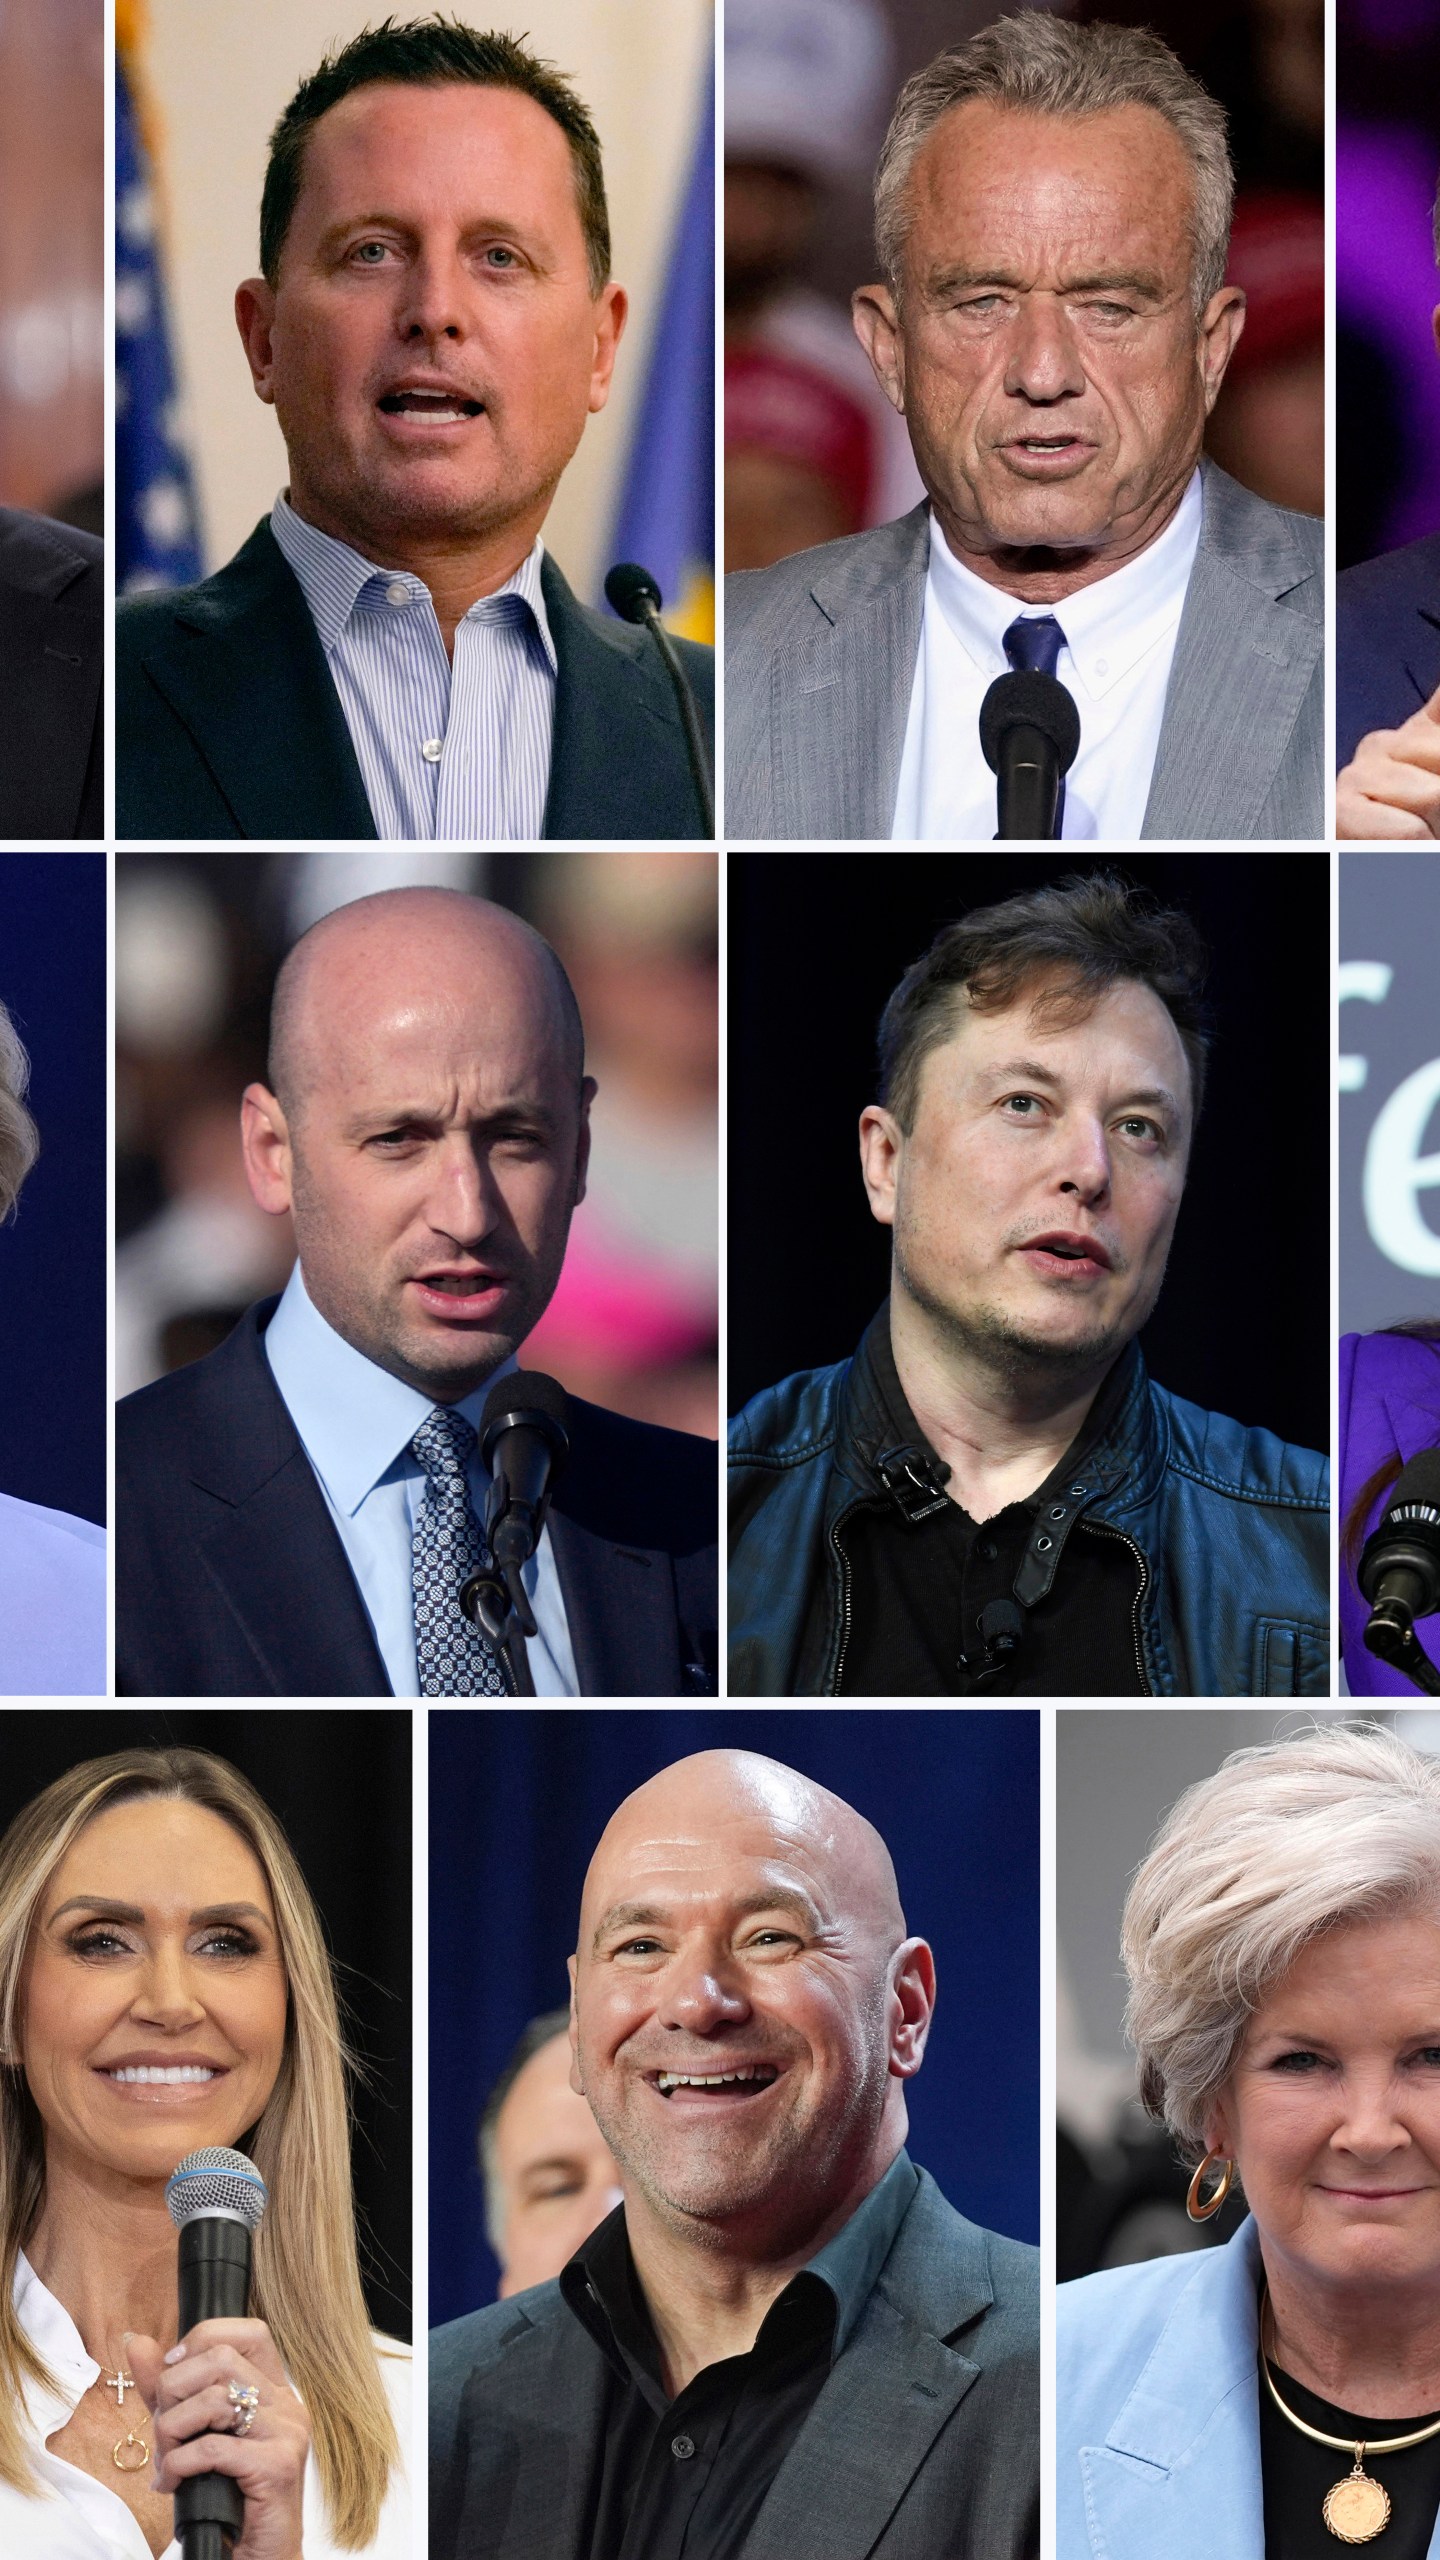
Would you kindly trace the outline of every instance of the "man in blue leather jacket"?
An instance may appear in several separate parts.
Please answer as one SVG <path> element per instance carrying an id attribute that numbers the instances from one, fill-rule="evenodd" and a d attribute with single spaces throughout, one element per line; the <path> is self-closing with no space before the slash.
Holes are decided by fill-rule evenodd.
<path id="1" fill-rule="evenodd" d="M 731 1426 L 730 1690 L 733 1695 L 1327 1695 L 1329 1475 L 1325 1458 L 1183 1402 L 1150 1381 L 1135 1338 L 1158 1298 L 1202 1095 L 1207 1053 L 1202 944 L 1186 916 L 1153 910 L 1127 883 L 1101 873 L 1042 888 L 947 926 L 892 994 L 880 1027 L 880 1098 L 860 1118 L 862 1168 L 873 1215 L 892 1230 L 892 1292 L 849 1363 L 792 1377 L 755 1398 Z"/>

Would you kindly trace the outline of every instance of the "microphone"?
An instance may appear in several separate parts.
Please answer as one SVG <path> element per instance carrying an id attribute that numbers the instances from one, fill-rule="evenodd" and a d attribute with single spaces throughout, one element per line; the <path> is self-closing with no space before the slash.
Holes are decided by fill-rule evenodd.
<path id="1" fill-rule="evenodd" d="M 1414 1632 L 1414 1619 L 1431 1616 L 1440 1608 L 1440 1449 L 1424 1450 L 1406 1464 L 1392 1490 L 1383 1517 L 1362 1551 L 1357 1571 L 1360 1590 L 1372 1609 L 1363 1637 L 1369 1650 L 1405 1673 L 1427 1694 L 1440 1695 L 1440 1675 L 1429 1661 Z"/>
<path id="2" fill-rule="evenodd" d="M 180 2232 L 178 2293 L 180 2337 L 204 2320 L 245 2318 L 249 2304 L 252 2234 L 262 2218 L 268 2201 L 266 2186 L 248 2156 L 229 2148 L 206 2148 L 182 2158 L 165 2187 L 167 2207 Z M 181 2481 L 174 2498 L 175 2527 L 185 2560 L 225 2560 L 244 2524 L 244 2498 L 237 2482 L 226 2474 L 206 2473 Z"/>
<path id="3" fill-rule="evenodd" d="M 998 840 L 1051 840 L 1059 835 L 1061 780 L 1074 761 L 1080 742 L 1080 715 L 1071 693 L 1055 678 L 1037 671 L 1015 670 L 997 678 L 984 697 L 979 716 L 980 741 L 988 766 L 997 773 Z"/>
<path id="4" fill-rule="evenodd" d="M 692 688 L 679 655 L 660 618 L 662 599 L 660 588 L 651 573 L 638 563 L 619 563 L 609 569 L 604 582 L 604 594 L 613 611 L 628 623 L 648 627 L 665 665 L 678 701 L 694 785 L 702 819 L 702 836 L 713 839 L 715 832 L 713 784 L 703 729 Z"/>
<path id="5" fill-rule="evenodd" d="M 521 1370 L 494 1382 L 482 1413 L 479 1436 L 481 1456 L 491 1475 L 483 1526 L 494 1564 L 467 1579 L 458 1594 L 461 1610 L 482 1629 L 515 1679 L 517 1694 L 533 1694 L 522 1640 L 538 1631 L 520 1575 L 538 1547 L 553 1489 L 568 1455 L 569 1443 L 564 1421 L 568 1399 L 558 1381 L 542 1373 Z"/>

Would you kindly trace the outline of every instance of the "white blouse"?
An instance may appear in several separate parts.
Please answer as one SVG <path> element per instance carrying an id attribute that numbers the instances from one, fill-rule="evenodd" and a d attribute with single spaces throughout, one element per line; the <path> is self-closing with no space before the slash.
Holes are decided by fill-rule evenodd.
<path id="1" fill-rule="evenodd" d="M 47 2450 L 47 2439 L 65 2425 L 100 2374 L 68 2312 L 47 2289 L 22 2255 L 18 2262 L 14 2296 L 17 2315 L 25 2335 L 55 2379 L 53 2389 L 31 2384 L 26 2393 L 25 2432 L 33 2453 L 40 2493 L 32 2496 L 0 2481 L 0 2552 L 6 2560 L 154 2560 L 139 2523 L 115 2489 Z M 392 2474 L 375 2539 L 364 2548 L 369 2560 L 413 2560 L 409 2491 L 405 2473 L 412 2434 L 412 2356 L 408 2345 L 376 2335 L 375 2348 L 401 2446 L 403 2468 Z M 344 2560 L 330 2534 L 314 2466 L 308 2468 L 304 2487 L 303 2542 L 305 2560 Z M 161 2560 L 180 2560 L 179 2540 L 171 2542 Z"/>

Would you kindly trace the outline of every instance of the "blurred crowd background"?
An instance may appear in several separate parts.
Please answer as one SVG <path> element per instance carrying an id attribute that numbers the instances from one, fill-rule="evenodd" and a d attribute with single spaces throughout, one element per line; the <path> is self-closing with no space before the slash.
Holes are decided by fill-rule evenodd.
<path id="1" fill-rule="evenodd" d="M 1238 2189 L 1213 2219 L 1196 2226 L 1184 2210 L 1191 2168 L 1138 2102 L 1134 2059 L 1122 2033 L 1126 1988 L 1119 1952 L 1121 1917 L 1127 1888 L 1169 1809 L 1186 1788 L 1213 1773 L 1230 1753 L 1313 1728 L 1317 1722 L 1361 1720 L 1343 1708 L 1286 1715 L 1263 1709 L 1172 1708 L 1163 1714 L 1135 1715 L 1124 1710 L 1074 1709 L 1056 1718 L 1057 2116 L 1056 2252 L 1058 2280 L 1226 2241 L 1248 2210 Z M 1440 1753 L 1440 1710 L 1402 1708 L 1363 1720 L 1391 1724 L 1414 1749 Z"/>
<path id="2" fill-rule="evenodd" d="M 898 88 L 918 67 L 1002 14 L 985 0 L 725 0 L 725 566 L 753 567 L 901 514 L 922 495 L 902 421 L 880 394 L 849 323 L 849 292 L 876 273 L 869 202 L 873 165 Z M 1154 26 L 1227 108 L 1237 172 L 1237 213 L 1229 275 L 1248 292 L 1248 324 L 1211 424 L 1209 447 L 1226 469 L 1265 498 L 1318 515 L 1324 508 L 1324 0 L 1102 0 L 1070 14 Z M 1434 17 L 1428 0 L 1413 0 L 1413 18 Z M 1404 0 L 1371 0 L 1402 16 Z"/>
<path id="3" fill-rule="evenodd" d="M 1440 153 L 1440 17 L 1431 0 L 1339 0 L 1337 26 L 1336 214 L 1336 540 L 1340 569 L 1440 529 L 1440 369 L 1432 333 L 1432 313 L 1439 297 L 1431 225 Z"/>
<path id="4" fill-rule="evenodd" d="M 256 399 L 231 311 L 236 284 L 258 270 L 258 211 L 269 133 L 297 85 L 329 53 L 390 13 L 402 22 L 429 14 L 428 0 L 385 9 L 363 0 L 152 0 L 117 0 L 117 575 L 121 589 L 190 582 L 230 559 L 285 484 L 285 454 L 273 413 Z M 714 498 L 714 0 L 632 0 L 601 9 L 584 0 L 529 0 L 519 16 L 496 13 L 487 0 L 453 0 L 446 10 L 482 32 L 500 24 L 571 77 L 594 119 L 604 155 L 616 277 L 631 294 L 630 316 L 607 409 L 590 421 L 545 525 L 545 541 L 579 595 L 599 604 L 605 570 L 615 559 L 640 557 L 659 579 L 670 625 L 702 640 L 713 636 Z M 67 0 L 68 13 L 94 5 L 101 0 Z"/>
<path id="5" fill-rule="evenodd" d="M 104 0 L 0 0 L 0 504 L 40 511 L 103 533 L 105 328 L 104 323 Z"/>
<path id="6" fill-rule="evenodd" d="M 215 1347 L 252 1300 L 283 1287 L 294 1257 L 288 1221 L 263 1214 L 250 1199 L 239 1148 L 238 1105 L 247 1082 L 264 1076 L 269 1002 L 277 966 L 297 934 L 345 898 L 421 882 L 481 891 L 523 915 L 550 939 L 571 975 L 585 1023 L 589 1070 L 598 1078 L 591 1177 L 554 1302 L 521 1356 L 577 1394 L 645 1420 L 715 1436 L 717 1429 L 717 877 L 715 857 L 704 850 L 500 854 L 375 852 L 119 856 L 116 902 L 116 1393 L 123 1394 Z"/>

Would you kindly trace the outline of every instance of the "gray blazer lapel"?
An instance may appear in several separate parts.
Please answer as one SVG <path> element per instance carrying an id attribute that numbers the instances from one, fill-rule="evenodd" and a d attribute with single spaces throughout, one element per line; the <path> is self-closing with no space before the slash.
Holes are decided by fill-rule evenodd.
<path id="1" fill-rule="evenodd" d="M 1183 610 L 1143 829 L 1144 841 L 1253 837 L 1284 763 L 1313 764 L 1314 812 L 1299 806 L 1307 794 L 1301 783 L 1293 823 L 1273 828 L 1276 833 L 1319 835 L 1323 824 L 1323 709 L 1316 677 L 1323 651 L 1323 624 L 1318 615 L 1282 601 L 1308 587 L 1316 600 L 1320 594 L 1319 527 L 1314 528 L 1315 555 L 1309 554 L 1299 521 L 1262 502 L 1206 463 L 1202 532 Z"/>
<path id="2" fill-rule="evenodd" d="M 476 2367 L 461 2402 L 457 2444 L 469 2448 L 463 2478 L 440 2485 L 438 2550 L 452 2560 L 583 2560 L 589 2549 L 589 2513 L 595 2449 L 600 2444 L 606 2367 L 603 2359 L 566 2312 L 556 2311 L 546 2326 L 532 2325 L 526 2335 L 508 2340 L 503 2360 Z"/>
<path id="3" fill-rule="evenodd" d="M 771 729 L 776 834 L 785 837 L 887 839 L 890 833 L 922 625 L 929 538 L 928 506 L 922 505 L 894 523 L 820 552 L 809 592 L 816 609 L 810 636 L 775 666 Z"/>
<path id="4" fill-rule="evenodd" d="M 797 2560 L 797 2555 L 823 2552 L 826 2560 L 867 2560 L 935 2440 L 979 2375 L 979 2367 L 898 2310 L 876 2289 L 854 2337 L 841 2354 L 766 2498 L 747 2545 L 746 2560 Z"/>

